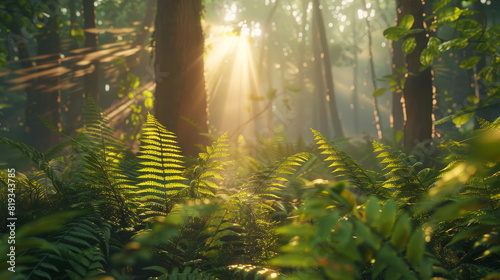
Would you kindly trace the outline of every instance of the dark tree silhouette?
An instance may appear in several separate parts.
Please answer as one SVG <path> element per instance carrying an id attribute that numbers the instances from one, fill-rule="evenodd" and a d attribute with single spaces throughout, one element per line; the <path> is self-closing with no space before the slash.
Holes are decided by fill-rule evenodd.
<path id="1" fill-rule="evenodd" d="M 433 105 L 433 85 L 431 67 L 421 70 L 420 53 L 427 47 L 428 39 L 425 32 L 420 32 L 410 36 L 415 36 L 416 42 L 416 49 L 410 54 L 406 55 L 406 62 L 409 73 L 406 78 L 404 90 L 404 94 L 406 114 L 406 123 L 404 133 L 404 145 L 409 148 L 413 147 L 417 144 L 432 137 L 433 129 L 433 122 L 432 118 L 434 106 Z M 421 1 L 407 0 L 401 0 L 401 17 L 408 15 L 413 15 L 414 19 L 414 23 L 413 28 L 424 28 L 424 21 L 423 17 L 424 7 Z"/>
<path id="2" fill-rule="evenodd" d="M 160 73 L 168 73 L 167 77 L 157 77 L 156 81 L 155 104 L 155 114 L 159 122 L 165 125 L 167 129 L 177 134 L 178 140 L 185 155 L 195 155 L 198 151 L 195 144 L 208 144 L 208 138 L 199 133 L 208 131 L 207 108 L 207 97 L 205 86 L 203 54 L 204 50 L 204 40 L 201 23 L 201 18 L 203 11 L 201 0 L 180 1 L 174 0 L 162 0 L 157 2 L 157 10 L 155 36 L 155 68 Z"/>

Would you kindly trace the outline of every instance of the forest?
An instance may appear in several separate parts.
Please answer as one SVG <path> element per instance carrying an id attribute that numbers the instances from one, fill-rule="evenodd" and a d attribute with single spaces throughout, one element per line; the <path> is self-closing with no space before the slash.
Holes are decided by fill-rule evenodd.
<path id="1" fill-rule="evenodd" d="M 174 280 L 291 279 L 297 280 L 348 279 L 500 279 L 500 0 L 0 0 L 0 279 Z"/>

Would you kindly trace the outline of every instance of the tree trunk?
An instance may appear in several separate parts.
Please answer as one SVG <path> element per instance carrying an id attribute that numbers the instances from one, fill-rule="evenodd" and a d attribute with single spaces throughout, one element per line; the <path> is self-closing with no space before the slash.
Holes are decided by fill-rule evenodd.
<path id="1" fill-rule="evenodd" d="M 377 89 L 375 73 L 373 57 L 373 44 L 370 21 L 365 16 L 365 21 L 367 29 L 368 42 L 369 56 L 369 61 L 372 83 L 372 87 L 373 93 Z M 381 122 L 377 99 L 375 96 L 372 96 L 374 115 L 375 122 L 378 136 L 378 139 L 382 139 L 382 131 Z M 362 0 L 363 7 L 366 7 L 366 1 Z"/>
<path id="2" fill-rule="evenodd" d="M 433 128 L 433 122 L 432 118 L 433 112 L 433 85 L 431 68 L 429 67 L 422 71 L 418 71 L 422 65 L 420 62 L 421 51 L 427 47 L 428 39 L 425 32 L 421 32 L 414 35 L 417 43 L 415 50 L 410 54 L 406 55 L 406 61 L 408 70 L 410 74 L 406 77 L 405 87 L 403 92 L 404 96 L 406 113 L 406 122 L 404 134 L 404 143 L 405 147 L 410 148 L 414 147 L 418 143 L 432 138 Z M 409 14 L 413 15 L 415 20 L 412 28 L 424 28 L 423 14 L 424 8 L 421 1 L 409 0 L 401 0 L 401 16 Z"/>
<path id="3" fill-rule="evenodd" d="M 398 86 L 395 91 L 392 92 L 392 99 L 391 122 L 391 126 L 395 132 L 404 130 L 404 115 L 402 99 L 403 97 L 402 93 L 402 89 Z M 401 72 L 396 71 L 396 67 L 404 67 L 405 65 L 404 54 L 402 50 L 402 40 L 393 40 L 391 43 L 392 69 L 392 74 L 397 77 L 398 84 L 404 76 Z M 401 14 L 401 0 L 396 0 L 396 25 L 399 25 L 403 16 Z"/>
<path id="4" fill-rule="evenodd" d="M 356 48 L 353 53 L 353 75 L 352 98 L 352 102 L 351 109 L 353 113 L 354 130 L 354 134 L 357 135 L 359 134 L 359 98 L 357 89 L 358 79 L 358 53 Z M 356 24 L 356 11 L 357 10 L 353 9 L 352 27 L 353 45 L 356 47 L 358 43 L 356 33 L 357 35 Z"/>
<path id="5" fill-rule="evenodd" d="M 305 109 L 303 105 L 306 102 L 308 93 L 306 89 L 305 76 L 305 68 L 304 64 L 306 61 L 305 57 L 306 47 L 305 40 L 307 17 L 307 10 L 308 0 L 302 0 L 302 9 L 303 15 L 302 24 L 299 32 L 303 35 L 298 42 L 298 46 L 297 48 L 299 52 L 298 57 L 298 61 L 297 66 L 299 71 L 297 76 L 300 89 L 295 98 L 293 106 L 297 113 L 296 114 L 295 124 L 298 129 L 295 129 L 296 133 L 296 139 L 303 138 L 301 128 L 307 127 L 306 123 L 306 116 Z"/>
<path id="6" fill-rule="evenodd" d="M 60 128 L 60 101 L 59 76 L 38 78 L 36 82 L 34 82 L 36 88 L 27 90 L 26 116 L 26 121 L 28 136 L 28 143 L 41 151 L 45 151 L 57 143 L 59 138 L 58 134 L 52 131 L 45 126 L 39 118 L 39 116 L 45 119 L 55 126 Z M 53 69 L 60 66 L 60 51 L 61 53 L 60 40 L 57 13 L 53 13 L 47 20 L 47 24 L 40 30 L 40 34 L 37 37 L 37 44 L 38 56 L 48 56 L 36 61 L 38 65 L 47 65 L 54 64 L 46 69 Z M 58 7 L 53 7 L 56 12 Z"/>
<path id="7" fill-rule="evenodd" d="M 89 29 L 96 29 L 96 20 L 95 13 L 94 0 L 83 0 L 84 27 L 85 33 L 85 48 L 89 48 L 88 52 L 92 52 L 97 50 L 97 33 L 93 30 Z M 92 72 L 86 75 L 84 80 L 85 86 L 86 97 L 92 96 L 98 105 L 99 103 L 98 73 L 99 63 L 95 61 L 91 63 L 89 67 L 93 68 Z"/>
<path id="8" fill-rule="evenodd" d="M 326 93 L 327 101 L 329 105 L 332 119 L 334 134 L 335 138 L 343 138 L 344 136 L 336 101 L 335 98 L 334 85 L 332 72 L 330 62 L 330 58 L 324 23 L 321 11 L 319 5 L 319 0 L 313 0 L 313 4 L 319 33 L 322 52 L 323 57 L 322 57 L 325 74 L 326 88 Z"/>
<path id="9" fill-rule="evenodd" d="M 196 144 L 208 145 L 208 138 L 199 134 L 208 131 L 207 95 L 205 89 L 203 54 L 204 50 L 204 40 L 201 23 L 201 18 L 203 11 L 201 0 L 162 0 L 157 2 L 157 15 L 155 24 L 156 28 L 155 69 L 159 69 L 159 73 L 169 73 L 166 78 L 157 77 L 156 81 L 155 104 L 155 114 L 158 120 L 169 130 L 177 134 L 178 141 L 185 155 L 196 155 L 197 151 Z"/>
<path id="10" fill-rule="evenodd" d="M 323 70 L 321 58 L 321 49 L 319 39 L 318 25 L 316 21 L 315 22 L 316 12 L 313 12 L 312 35 L 312 46 L 314 59 L 313 64 L 314 69 L 313 74 L 312 80 L 314 84 L 314 93 L 316 97 L 317 102 L 315 107 L 317 108 L 314 113 L 314 122 L 318 127 L 319 131 L 326 135 L 330 135 L 328 124 L 328 117 L 325 92 L 324 72 Z"/>

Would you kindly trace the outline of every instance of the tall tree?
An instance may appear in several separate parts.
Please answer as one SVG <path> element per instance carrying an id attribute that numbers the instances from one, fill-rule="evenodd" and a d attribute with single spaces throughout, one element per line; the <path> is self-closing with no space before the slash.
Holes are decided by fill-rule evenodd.
<path id="1" fill-rule="evenodd" d="M 376 78 L 375 74 L 373 46 L 372 33 L 371 25 L 367 14 L 365 20 L 367 31 L 368 43 L 369 57 L 370 73 L 371 71 L 372 88 L 374 92 L 377 87 L 376 82 Z M 378 136 L 379 139 L 382 139 L 382 134 L 381 121 L 378 107 L 378 103 L 376 97 L 372 96 L 373 107 L 374 113 L 375 122 Z M 363 7 L 366 7 L 366 1 L 362 0 Z"/>
<path id="2" fill-rule="evenodd" d="M 403 98 L 401 86 L 397 86 L 395 91 L 392 92 L 392 98 L 391 121 L 391 126 L 395 131 L 404 130 L 404 116 L 403 103 L 402 98 Z M 396 81 L 400 82 L 404 77 L 404 76 L 400 71 L 396 71 L 398 67 L 405 67 L 405 59 L 404 54 L 402 50 L 402 40 L 392 40 L 391 43 L 392 69 L 392 74 L 396 77 Z M 396 0 L 396 20 L 395 18 L 396 26 L 400 24 L 403 16 L 401 14 L 401 0 Z M 374 1 L 377 3 L 379 1 Z"/>
<path id="3" fill-rule="evenodd" d="M 97 37 L 96 26 L 96 22 L 94 0 L 83 0 L 84 29 L 85 31 L 85 42 L 84 44 L 85 48 L 88 48 L 88 52 L 92 52 L 97 50 L 98 42 Z M 85 76 L 85 88 L 86 96 L 92 96 L 97 103 L 99 103 L 98 72 L 98 68 L 99 66 L 97 61 L 95 61 L 90 64 L 90 68 L 93 68 L 91 72 Z"/>
<path id="4" fill-rule="evenodd" d="M 404 131 L 404 145 L 409 148 L 413 147 L 420 142 L 431 139 L 433 131 L 433 122 L 432 117 L 434 108 L 433 101 L 433 84 L 431 68 L 421 69 L 420 55 L 427 45 L 429 40 L 425 32 L 420 32 L 408 36 L 414 36 L 416 41 L 416 46 L 413 52 L 406 55 L 406 62 L 409 73 L 407 76 L 403 92 L 404 96 L 406 116 L 406 123 Z M 413 15 L 414 19 L 413 28 L 425 28 L 424 17 L 424 3 L 420 0 L 401 0 L 401 16 L 409 15 Z"/>
<path id="5" fill-rule="evenodd" d="M 357 86 L 358 84 L 358 53 L 357 48 L 355 48 L 353 52 L 353 78 L 352 95 L 352 99 L 351 108 L 353 112 L 354 129 L 354 133 L 356 136 L 359 132 L 359 99 Z M 358 43 L 357 37 L 356 22 L 357 18 L 356 17 L 356 11 L 357 10 L 353 9 L 352 25 L 353 47 L 357 47 Z"/>
<path id="6" fill-rule="evenodd" d="M 330 110 L 333 126 L 334 135 L 336 138 L 340 138 L 344 137 L 344 135 L 342 127 L 335 97 L 333 77 L 327 40 L 326 35 L 324 22 L 323 17 L 321 12 L 319 0 L 313 0 L 313 4 L 315 15 L 317 25 L 320 39 L 320 43 L 322 50 L 322 57 L 325 74 L 326 88 L 326 93 L 327 101 L 330 106 Z"/>
<path id="7" fill-rule="evenodd" d="M 316 11 L 313 11 L 312 28 L 312 48 L 314 60 L 312 64 L 313 68 L 312 75 L 312 80 L 314 84 L 314 93 L 316 98 L 315 108 L 316 108 L 313 121 L 324 134 L 327 135 L 329 134 L 328 120 L 328 112 L 326 102 L 325 88 L 324 73 L 322 63 L 322 55 L 319 37 L 318 25 L 316 19 Z"/>
<path id="8" fill-rule="evenodd" d="M 195 144 L 201 144 L 206 145 L 208 141 L 207 137 L 200 135 L 200 131 L 208 131 L 207 96 L 205 86 L 203 54 L 204 50 L 204 40 L 201 23 L 201 17 L 203 13 L 202 0 L 159 0 L 157 4 L 157 13 L 155 25 L 155 68 L 161 73 L 169 73 L 166 78 L 156 80 L 155 105 L 155 114 L 158 120 L 169 130 L 177 134 L 179 143 L 185 155 L 195 155 L 197 151 Z"/>

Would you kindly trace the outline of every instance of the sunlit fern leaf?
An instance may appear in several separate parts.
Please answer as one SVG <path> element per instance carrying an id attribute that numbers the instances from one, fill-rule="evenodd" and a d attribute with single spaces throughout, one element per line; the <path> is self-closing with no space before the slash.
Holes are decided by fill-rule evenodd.
<path id="1" fill-rule="evenodd" d="M 366 170 L 352 158 L 344 152 L 339 149 L 331 142 L 329 142 L 327 138 L 317 131 L 311 129 L 319 146 L 318 149 L 322 150 L 321 154 L 325 154 L 327 157 L 325 161 L 333 161 L 329 166 L 335 169 L 331 172 L 338 178 L 348 181 L 366 193 L 370 193 L 372 192 L 381 196 L 386 196 L 386 191 L 380 188 L 375 178 Z"/>
<path id="2" fill-rule="evenodd" d="M 188 180 L 181 175 L 183 167 L 183 163 L 180 149 L 175 139 L 176 137 L 174 133 L 170 132 L 150 114 L 147 115 L 147 121 L 144 126 L 141 141 L 139 156 L 141 166 L 139 170 L 139 188 L 136 192 L 138 199 L 145 211 L 145 215 L 158 214 L 164 214 L 168 212 L 167 200 L 188 186 L 180 182 Z"/>
<path id="3" fill-rule="evenodd" d="M 395 195 L 407 204 L 411 204 L 414 203 L 422 198 L 431 184 L 435 182 L 437 177 L 438 172 L 432 169 L 424 169 L 419 172 L 417 168 L 422 164 L 418 162 L 411 164 L 404 153 L 397 154 L 391 151 L 389 147 L 375 141 L 373 143 L 374 152 L 378 153 L 377 158 L 381 159 L 379 163 L 386 165 L 383 170 L 387 170 L 386 178 L 388 179 L 383 183 L 383 188 L 394 189 L 395 191 Z"/>
<path id="4" fill-rule="evenodd" d="M 131 189 L 135 188 L 134 184 L 131 184 L 120 167 L 121 163 L 124 159 L 126 149 L 124 143 L 114 137 L 114 130 L 109 126 L 109 122 L 100 108 L 93 99 L 89 97 L 84 113 L 84 125 L 79 136 L 75 138 L 70 137 L 64 133 L 58 131 L 56 127 L 44 119 L 44 122 L 47 127 L 61 134 L 69 141 L 73 143 L 77 156 L 82 159 L 84 168 L 81 177 L 97 197 L 95 200 L 100 201 L 103 209 L 103 215 L 124 226 L 133 222 L 135 218 L 132 209 L 136 207 L 127 198 L 130 194 Z"/>
<path id="5" fill-rule="evenodd" d="M 84 113 L 85 123 L 79 138 L 72 141 L 83 151 L 82 157 L 85 162 L 86 171 L 83 175 L 87 182 L 96 187 L 100 195 L 106 203 L 105 216 L 113 217 L 117 222 L 123 225 L 129 224 L 134 220 L 133 216 L 132 209 L 135 208 L 127 198 L 135 187 L 127 179 L 120 165 L 124 159 L 125 153 L 125 147 L 123 143 L 114 137 L 114 130 L 109 126 L 109 122 L 102 111 L 93 99 L 89 98 Z"/>
<path id="6" fill-rule="evenodd" d="M 278 198 L 277 192 L 285 188 L 284 183 L 288 181 L 287 177 L 294 174 L 295 171 L 305 162 L 311 157 L 310 153 L 303 152 L 285 158 L 251 176 L 248 182 L 242 186 L 244 192 L 251 194 L 257 197 L 265 198 L 271 200 Z"/>
<path id="7" fill-rule="evenodd" d="M 206 146 L 206 152 L 199 153 L 198 164 L 193 170 L 193 179 L 191 182 L 189 190 L 189 196 L 192 197 L 215 196 L 217 191 L 224 180 L 223 173 L 228 162 L 223 160 L 229 156 L 228 134 L 226 132 L 211 145 L 213 146 Z"/>

